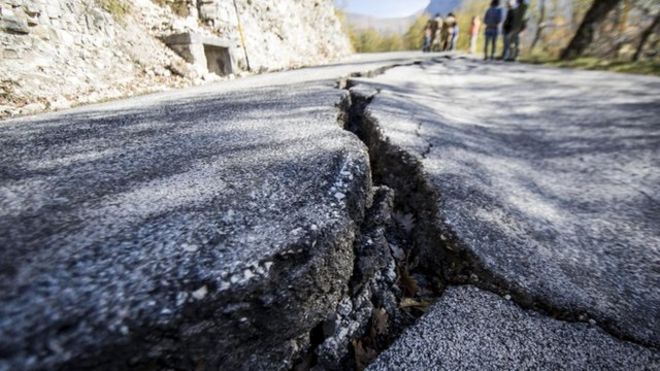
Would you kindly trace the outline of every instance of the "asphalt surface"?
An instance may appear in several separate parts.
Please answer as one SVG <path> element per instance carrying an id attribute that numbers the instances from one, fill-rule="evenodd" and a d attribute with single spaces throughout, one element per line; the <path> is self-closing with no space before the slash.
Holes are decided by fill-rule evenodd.
<path id="1" fill-rule="evenodd" d="M 660 366 L 660 353 L 631 343 L 616 340 L 597 327 L 582 323 L 571 323 L 555 320 L 535 312 L 525 311 L 512 302 L 492 293 L 480 290 L 472 286 L 450 287 L 436 305 L 415 325 L 407 330 L 401 338 L 369 367 L 368 371 L 385 370 L 415 371 L 420 370 L 620 370 L 652 370 Z"/>
<path id="2" fill-rule="evenodd" d="M 448 241 L 449 249 L 463 251 L 473 259 L 482 284 L 522 302 L 528 307 L 539 307 L 562 318 L 590 320 L 613 336 L 656 348 L 660 345 L 660 85 L 660 79 L 653 77 L 545 68 L 516 64 L 485 63 L 467 59 L 443 59 L 440 63 L 396 68 L 375 79 L 358 79 L 356 89 L 374 89 L 379 92 L 367 108 L 367 115 L 375 121 L 387 144 L 402 149 L 422 165 L 424 176 L 437 195 L 435 221 L 447 234 L 435 239 Z M 472 332 L 477 337 L 494 329 L 491 324 L 459 322 L 456 334 Z M 442 309 L 453 303 L 455 312 L 464 313 L 486 299 L 468 298 L 464 301 L 448 299 Z M 452 340 L 450 356 L 469 354 L 464 350 L 474 345 L 469 338 Z M 441 347 L 418 345 L 418 352 L 443 360 Z M 540 333 L 543 325 L 521 314 L 516 320 Z M 429 249 L 424 256 L 440 270 L 442 254 Z M 544 347 L 542 338 L 531 338 L 525 347 Z M 582 337 L 580 328 L 567 326 L 574 340 Z M 399 357 L 408 357 L 405 348 L 414 344 L 403 339 Z M 503 319 L 497 309 L 483 314 Z M 487 365 L 476 361 L 465 368 Z M 555 346 L 573 346 L 568 341 Z M 479 343 L 487 344 L 487 335 Z M 522 358 L 534 353 L 521 353 Z"/>
<path id="3" fill-rule="evenodd" d="M 372 192 L 366 148 L 356 137 L 340 128 L 338 106 L 347 93 L 335 87 L 340 76 L 409 61 L 414 54 L 359 56 L 343 64 L 252 77 L 236 81 L 1 122 L 0 209 L 0 369 L 59 369 L 150 367 L 154 365 L 181 369 L 254 368 L 278 369 L 291 367 L 292 358 L 305 344 L 303 339 L 319 321 L 333 313 L 353 270 L 353 240 Z"/>
<path id="4" fill-rule="evenodd" d="M 336 88 L 339 78 L 420 59 L 420 53 L 358 56 L 345 63 L 266 75 L 37 116 L 0 122 L 0 369 L 290 369 L 346 294 L 354 267 L 354 245 L 373 193 L 367 147 L 340 125 L 347 92 Z M 473 287 L 450 287 L 429 313 L 374 364 L 375 369 L 467 369 L 514 365 L 520 368 L 657 368 L 660 325 L 660 80 L 656 78 L 441 59 L 433 63 L 394 68 L 374 79 L 358 79 L 365 91 L 379 92 L 367 109 L 391 144 L 414 156 L 423 167 L 423 177 L 437 192 L 435 221 L 450 233 L 451 248 L 470 252 L 484 276 L 512 295 L 513 301 Z M 558 321 L 513 303 L 519 300 L 542 304 L 544 308 L 593 320 L 591 324 Z M 441 255 L 430 249 L 425 254 L 430 265 L 442 266 Z"/>

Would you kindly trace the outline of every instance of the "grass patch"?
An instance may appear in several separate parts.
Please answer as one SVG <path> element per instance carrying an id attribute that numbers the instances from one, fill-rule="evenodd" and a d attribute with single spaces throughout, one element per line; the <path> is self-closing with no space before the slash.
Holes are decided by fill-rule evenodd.
<path id="1" fill-rule="evenodd" d="M 168 6 L 175 14 L 181 17 L 186 17 L 190 15 L 189 12 L 187 2 L 186 0 L 154 0 L 155 3 L 162 7 Z"/>
<path id="2" fill-rule="evenodd" d="M 538 64 L 562 68 L 571 68 L 587 70 L 597 70 L 624 73 L 638 74 L 660 76 L 660 61 L 656 60 L 649 60 L 636 62 L 616 60 L 608 60 L 590 57 L 579 58 L 572 61 L 563 61 L 548 57 L 542 56 L 529 56 L 520 60 L 526 63 Z"/>
<path id="3" fill-rule="evenodd" d="M 98 0 L 102 8 L 113 16 L 117 20 L 121 20 L 125 18 L 129 14 L 130 10 L 130 5 L 123 0 Z"/>

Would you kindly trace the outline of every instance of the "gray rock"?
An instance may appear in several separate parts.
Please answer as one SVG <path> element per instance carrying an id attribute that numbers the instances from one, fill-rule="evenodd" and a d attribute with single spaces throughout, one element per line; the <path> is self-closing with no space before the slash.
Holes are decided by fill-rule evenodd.
<path id="1" fill-rule="evenodd" d="M 213 1 L 201 1 L 199 5 L 199 15 L 200 19 L 204 21 L 215 20 L 219 12 L 218 7 Z"/>
<path id="2" fill-rule="evenodd" d="M 402 194 L 411 193 L 409 206 L 415 209 L 418 239 L 425 242 L 424 260 L 456 282 L 468 282 L 470 273 L 477 273 L 483 286 L 508 294 L 523 305 L 544 308 L 565 318 L 582 319 L 592 318 L 610 332 L 651 345 L 660 346 L 660 276 L 658 272 L 660 237 L 660 79 L 655 77 L 541 68 L 523 65 L 487 64 L 462 59 L 389 70 L 384 76 L 360 82 L 381 90 L 368 109 L 389 146 L 406 152 L 392 157 L 389 166 L 398 161 L 421 180 L 415 186 L 398 184 L 385 173 L 382 181 Z"/>
<path id="3" fill-rule="evenodd" d="M 14 49 L 3 49 L 2 54 L 3 59 L 19 59 L 20 57 L 20 52 Z"/>
<path id="4" fill-rule="evenodd" d="M 48 108 L 51 110 L 62 110 L 67 109 L 71 107 L 71 102 L 64 97 L 63 96 L 59 96 L 54 99 L 48 102 Z"/>
<path id="5" fill-rule="evenodd" d="M 389 370 L 580 370 L 651 370 L 660 368 L 660 354 L 656 351 L 613 338 L 598 328 L 581 323 L 562 322 L 522 309 L 515 304 L 496 295 L 470 286 L 448 288 L 443 296 L 418 323 L 412 327 L 369 367 L 368 371 Z"/>
<path id="6" fill-rule="evenodd" d="M 61 17 L 62 15 L 62 10 L 59 3 L 50 3 L 46 5 L 45 14 L 47 14 L 49 18 L 53 19 L 57 19 Z"/>
<path id="7" fill-rule="evenodd" d="M 24 115 L 34 114 L 42 111 L 47 107 L 42 103 L 31 103 L 24 106 L 19 109 L 19 114 Z"/>
<path id="8" fill-rule="evenodd" d="M 11 13 L 3 12 L 3 14 L 0 14 L 0 30 L 11 34 L 26 35 L 30 33 L 27 21 L 14 15 Z"/>
<path id="9" fill-rule="evenodd" d="M 37 4 L 32 2 L 29 2 L 25 4 L 23 8 L 26 14 L 31 17 L 35 17 L 38 18 L 41 14 L 41 9 L 40 5 Z"/>

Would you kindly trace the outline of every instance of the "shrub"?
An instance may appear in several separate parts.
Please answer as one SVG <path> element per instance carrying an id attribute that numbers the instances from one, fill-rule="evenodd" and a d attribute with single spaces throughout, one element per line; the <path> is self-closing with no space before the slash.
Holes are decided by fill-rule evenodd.
<path id="1" fill-rule="evenodd" d="M 99 0 L 101 7 L 106 11 L 112 15 L 116 19 L 123 19 L 130 11 L 130 5 L 124 2 L 124 0 Z"/>
<path id="2" fill-rule="evenodd" d="M 172 11 L 177 15 L 181 17 L 188 17 L 189 13 L 187 2 L 186 0 L 152 0 L 157 4 L 162 7 L 169 6 Z"/>

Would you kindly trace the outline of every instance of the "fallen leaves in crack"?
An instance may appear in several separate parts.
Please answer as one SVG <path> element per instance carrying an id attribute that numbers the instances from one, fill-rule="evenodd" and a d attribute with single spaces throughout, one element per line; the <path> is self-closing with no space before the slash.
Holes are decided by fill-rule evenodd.
<path id="1" fill-rule="evenodd" d="M 361 339 L 352 341 L 354 350 L 356 367 L 358 371 L 362 371 L 377 357 L 378 353 L 374 349 L 370 347 L 365 345 Z"/>
<path id="2" fill-rule="evenodd" d="M 403 298 L 399 304 L 400 308 L 404 309 L 408 308 L 412 308 L 420 310 L 424 312 L 426 312 L 432 303 L 431 301 L 427 300 L 418 300 L 411 298 Z"/>
<path id="3" fill-rule="evenodd" d="M 399 282 L 402 289 L 405 297 L 414 297 L 419 290 L 419 287 L 416 280 L 409 272 L 407 266 L 403 266 L 399 268 Z"/>
<path id="4" fill-rule="evenodd" d="M 375 360 L 379 353 L 376 348 L 379 341 L 378 337 L 387 335 L 389 327 L 389 316 L 384 308 L 378 308 L 373 311 L 368 336 L 358 339 L 353 340 L 352 343 L 354 352 L 356 369 L 359 371 L 364 370 L 371 362 Z"/>
<path id="5" fill-rule="evenodd" d="M 387 334 L 389 325 L 389 316 L 384 308 L 379 308 L 374 311 L 372 318 L 372 324 L 371 329 L 372 333 L 372 337 L 375 337 L 379 335 L 383 335 Z"/>
<path id="6" fill-rule="evenodd" d="M 405 214 L 398 212 L 394 212 L 393 214 L 393 218 L 400 227 L 407 233 L 411 233 L 415 226 L 415 220 L 413 215 L 409 213 Z"/>

